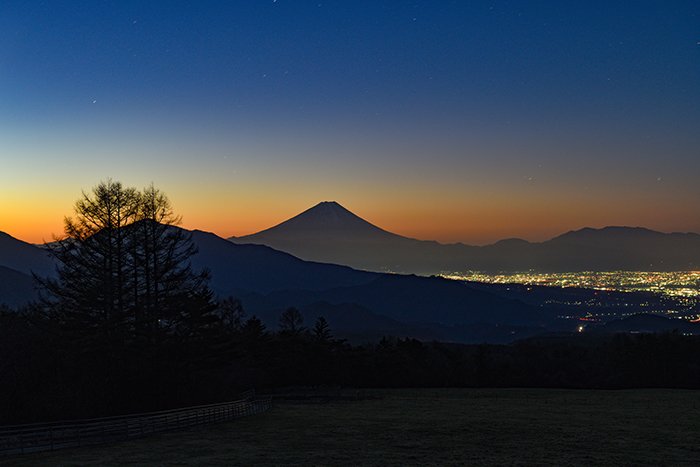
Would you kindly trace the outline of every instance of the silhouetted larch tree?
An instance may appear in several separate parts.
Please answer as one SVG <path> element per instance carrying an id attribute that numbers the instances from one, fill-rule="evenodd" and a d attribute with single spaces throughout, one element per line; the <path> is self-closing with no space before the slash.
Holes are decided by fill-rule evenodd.
<path id="1" fill-rule="evenodd" d="M 300 311 L 294 307 L 290 307 L 282 313 L 279 320 L 279 326 L 281 331 L 286 332 L 293 334 L 296 334 L 302 331 L 303 317 Z"/>
<path id="2" fill-rule="evenodd" d="M 218 314 L 221 324 L 227 333 L 233 333 L 240 332 L 244 324 L 243 321 L 245 314 L 241 301 L 233 297 L 229 297 L 224 299 L 220 299 L 217 304 L 218 306 Z"/>
<path id="3" fill-rule="evenodd" d="M 66 329 L 77 331 L 80 336 L 111 340 L 117 338 L 127 320 L 127 311 L 130 304 L 131 276 L 128 271 L 134 266 L 128 254 L 129 236 L 124 229 L 138 218 L 138 193 L 132 188 L 124 188 L 121 183 L 108 180 L 99 184 L 89 193 L 84 192 L 74 207 L 75 217 L 66 217 L 64 221 L 65 238 L 47 245 L 51 254 L 58 261 L 58 278 L 39 279 L 48 293 L 44 301 L 44 309 L 56 324 L 62 325 Z"/>
<path id="4" fill-rule="evenodd" d="M 242 328 L 242 333 L 250 337 L 255 338 L 263 337 L 266 333 L 266 327 L 258 317 L 254 315 L 245 322 Z"/>
<path id="5" fill-rule="evenodd" d="M 74 208 L 74 218 L 65 218 L 65 237 L 47 246 L 58 263 L 58 278 L 40 280 L 48 294 L 44 296 L 43 309 L 53 322 L 82 337 L 97 340 L 105 338 L 121 341 L 130 337 L 145 337 L 147 342 L 156 342 L 168 335 L 190 337 L 198 333 L 198 327 L 207 327 L 214 319 L 215 308 L 207 282 L 207 271 L 194 272 L 189 259 L 197 252 L 189 233 L 175 226 L 181 219 L 174 215 L 168 197 L 151 185 L 142 192 L 110 180 L 98 184 L 90 193 L 84 193 Z"/>
<path id="6" fill-rule="evenodd" d="M 152 185 L 140 192 L 138 220 L 131 228 L 134 241 L 132 251 L 134 262 L 134 294 L 135 316 L 138 332 L 152 339 L 175 330 L 181 335 L 190 336 L 197 333 L 197 327 L 209 325 L 213 318 L 212 295 L 207 286 L 209 276 L 207 271 L 194 272 L 189 261 L 196 252 L 190 233 L 182 229 L 176 227 L 181 221 L 180 217 L 175 215 L 168 197 Z"/>
<path id="7" fill-rule="evenodd" d="M 322 316 L 316 320 L 313 330 L 313 334 L 316 340 L 323 342 L 331 341 L 332 337 L 329 324 L 326 319 Z"/>

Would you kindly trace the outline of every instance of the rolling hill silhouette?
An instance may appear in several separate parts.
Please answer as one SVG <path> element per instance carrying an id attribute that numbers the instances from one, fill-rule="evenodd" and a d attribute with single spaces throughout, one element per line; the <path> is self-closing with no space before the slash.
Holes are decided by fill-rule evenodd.
<path id="1" fill-rule="evenodd" d="M 268 306 L 303 306 L 318 301 L 334 304 L 353 303 L 387 317 L 409 323 L 436 323 L 448 325 L 470 324 L 474 323 L 526 325 L 542 325 L 552 317 L 535 307 L 526 305 L 520 301 L 503 298 L 491 293 L 477 290 L 464 283 L 436 277 L 426 277 L 391 274 L 382 274 L 370 282 L 353 286 L 340 287 L 319 291 L 279 291 L 268 294 L 265 298 Z"/>
<path id="2" fill-rule="evenodd" d="M 0 232 L 0 305 L 4 304 L 13 307 L 21 306 L 37 298 L 37 293 L 32 275 L 33 272 L 40 276 L 48 276 L 55 273 L 55 264 L 46 251 L 38 247 L 15 238 L 4 232 Z"/>
<path id="3" fill-rule="evenodd" d="M 528 328 L 530 333 L 541 330 L 551 317 L 537 307 L 474 289 L 463 283 L 437 278 L 385 274 L 355 270 L 349 267 L 306 261 L 266 246 L 254 245 L 238 245 L 211 233 L 193 230 L 192 239 L 198 250 L 191 260 L 194 268 L 207 268 L 211 274 L 211 286 L 217 295 L 241 297 L 246 311 L 269 317 L 268 326 L 274 326 L 281 311 L 288 306 L 298 306 L 317 314 L 321 302 L 337 328 L 333 331 L 356 335 L 363 332 L 373 336 L 387 331 L 405 336 L 428 338 L 443 336 L 447 340 L 469 341 L 475 333 L 464 327 L 477 326 L 480 341 L 511 339 L 519 336 L 508 331 L 510 325 Z M 8 287 L 0 290 L 0 302 L 18 306 L 35 297 L 30 277 L 11 268 L 0 269 L 0 279 L 6 278 Z M 23 271 L 31 268 L 22 265 L 46 260 L 46 252 L 41 248 L 11 238 L 2 244 L 13 246 L 0 251 L 0 266 L 10 263 L 21 266 Z M 39 262 L 44 268 L 54 268 L 49 258 L 47 263 Z"/>
<path id="4" fill-rule="evenodd" d="M 36 246 L 15 238 L 4 232 L 0 232 L 0 265 L 23 273 L 31 276 L 32 272 L 42 276 L 52 275 L 55 271 L 55 264 L 46 251 Z"/>
<path id="5" fill-rule="evenodd" d="M 373 319 L 364 322 L 369 328 L 402 330 L 405 335 L 407 330 L 420 330 L 423 337 L 431 326 L 452 326 L 483 325 L 490 329 L 505 325 L 515 325 L 538 329 L 554 318 L 538 308 L 513 299 L 506 299 L 490 293 L 479 291 L 459 282 L 438 278 L 376 273 L 360 271 L 343 266 L 305 261 L 266 246 L 254 245 L 237 245 L 210 233 L 193 231 L 193 239 L 199 251 L 193 258 L 193 266 L 209 268 L 213 290 L 223 296 L 232 295 L 242 298 L 244 307 L 249 311 L 271 319 L 268 325 L 275 325 L 280 313 L 289 305 L 304 309 L 318 302 L 324 302 L 334 307 L 353 305 L 364 311 L 353 318 L 360 321 L 373 315 Z M 451 331 L 451 340 L 462 340 L 467 334 Z M 387 327 L 387 319 L 399 322 L 401 326 Z"/>
<path id="6" fill-rule="evenodd" d="M 349 286 L 369 282 L 376 277 L 375 273 L 355 270 L 349 267 L 305 261 L 288 254 L 266 246 L 256 245 L 236 245 L 212 233 L 193 231 L 192 238 L 199 252 L 192 258 L 193 267 L 206 268 L 211 272 L 211 286 L 218 294 L 235 295 L 241 292 L 249 292 L 266 293 L 278 290 L 320 290 L 342 286 Z"/>
<path id="7" fill-rule="evenodd" d="M 277 317 L 286 307 L 297 306 L 310 319 L 321 315 L 325 316 L 338 334 L 350 337 L 358 337 L 358 329 L 364 329 L 363 336 L 379 334 L 458 342 L 508 342 L 543 332 L 549 326 L 558 325 L 556 315 L 541 307 L 526 304 L 521 301 L 500 297 L 495 294 L 481 292 L 463 283 L 435 277 L 426 277 L 391 274 L 381 274 L 373 281 L 355 286 L 335 288 L 321 291 L 279 291 L 264 295 L 243 295 L 243 303 L 249 313 L 265 317 Z M 348 310 L 356 311 L 358 320 L 348 327 Z"/>
<path id="8" fill-rule="evenodd" d="M 672 319 L 661 316 L 650 314 L 636 314 L 625 318 L 613 320 L 597 327 L 593 327 L 589 332 L 598 333 L 646 333 L 677 332 L 693 334 L 700 334 L 700 324 L 680 319 Z"/>
<path id="9" fill-rule="evenodd" d="M 341 264 L 365 270 L 425 274 L 464 270 L 509 271 L 537 270 L 555 272 L 567 272 L 589 270 L 652 270 L 663 271 L 696 269 L 700 267 L 700 235 L 693 233 L 663 233 L 637 227 L 607 227 L 600 229 L 587 228 L 569 232 L 544 242 L 534 243 L 519 239 L 507 239 L 483 247 L 460 244 L 446 244 L 408 238 L 388 232 L 362 219 L 335 202 L 323 202 L 280 224 L 255 234 L 229 239 L 238 244 L 262 244 L 290 253 L 303 259 Z"/>
<path id="10" fill-rule="evenodd" d="M 16 307 L 21 306 L 34 299 L 37 298 L 34 281 L 32 277 L 26 274 L 4 266 L 0 266 L 0 303 L 12 307 Z"/>

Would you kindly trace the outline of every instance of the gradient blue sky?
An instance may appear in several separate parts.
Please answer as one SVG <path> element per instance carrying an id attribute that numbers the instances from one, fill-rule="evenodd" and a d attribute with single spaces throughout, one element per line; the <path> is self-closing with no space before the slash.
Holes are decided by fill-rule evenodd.
<path id="1" fill-rule="evenodd" d="M 133 1 L 3 1 L 0 5 L 0 230 L 34 242 L 61 232 L 61 222 L 80 193 L 108 176 L 139 187 L 152 181 L 169 194 L 188 226 L 236 236 L 266 228 L 322 200 L 335 199 L 365 218 L 393 231 L 420 238 L 483 243 L 514 235 L 537 241 L 582 226 L 641 225 L 662 230 L 700 231 L 700 1 L 530 1 L 267 1 Z"/>

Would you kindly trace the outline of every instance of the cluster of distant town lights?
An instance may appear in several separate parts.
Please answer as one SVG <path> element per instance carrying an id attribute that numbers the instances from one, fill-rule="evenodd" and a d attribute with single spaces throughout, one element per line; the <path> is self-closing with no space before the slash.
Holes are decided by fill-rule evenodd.
<path id="1" fill-rule="evenodd" d="M 532 271 L 507 273 L 489 273 L 478 271 L 466 271 L 441 274 L 442 277 L 458 280 L 497 284 L 519 284 L 530 286 L 574 287 L 605 291 L 632 292 L 647 292 L 670 298 L 680 305 L 691 307 L 700 303 L 700 271 L 653 272 L 627 271 L 596 272 L 592 271 L 557 273 L 545 273 Z M 682 313 L 683 316 L 672 316 L 680 314 L 677 310 L 669 309 L 651 311 L 682 319 L 697 320 L 700 316 L 694 314 Z M 588 304 L 576 302 L 566 304 L 586 306 Z M 584 327 L 580 326 L 578 331 L 583 331 Z M 626 313 L 616 314 L 623 317 Z M 595 315 L 589 315 L 592 319 Z"/>
<path id="2" fill-rule="evenodd" d="M 475 271 L 468 271 L 463 273 L 442 274 L 446 278 L 471 281 L 502 284 L 516 283 L 526 285 L 533 285 L 563 287 L 576 287 L 608 291 L 637 292 L 649 292 L 663 294 L 674 297 L 700 297 L 700 271 L 662 272 L 617 271 L 609 272 L 578 272 L 556 273 L 524 272 L 512 273 L 497 273 L 493 274 Z"/>

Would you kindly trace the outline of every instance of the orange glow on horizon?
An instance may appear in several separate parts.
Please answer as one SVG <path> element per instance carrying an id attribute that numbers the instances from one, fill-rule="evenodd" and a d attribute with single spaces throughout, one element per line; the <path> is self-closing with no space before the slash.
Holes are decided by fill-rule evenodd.
<path id="1" fill-rule="evenodd" d="M 357 215 L 385 230 L 404 236 L 425 240 L 435 240 L 445 243 L 461 242 L 466 244 L 483 245 L 507 238 L 519 237 L 531 241 L 543 241 L 568 231 L 586 227 L 600 228 L 609 225 L 641 226 L 662 231 L 698 231 L 699 224 L 678 225 L 677 219 L 697 219 L 680 205 L 674 209 L 650 210 L 643 202 L 632 205 L 621 199 L 604 204 L 605 209 L 600 209 L 601 203 L 571 200 L 562 197 L 557 199 L 520 198 L 504 195 L 479 198 L 471 197 L 443 199 L 423 196 L 417 201 L 406 202 L 398 195 L 386 196 L 369 192 L 361 195 L 343 193 L 336 197 L 290 192 L 289 196 L 242 187 L 239 192 L 227 193 L 219 187 L 213 187 L 208 190 L 182 189 L 165 186 L 164 191 L 170 195 L 175 211 L 183 217 L 182 227 L 213 232 L 225 238 L 250 234 L 272 227 L 296 215 L 323 200 L 335 200 Z M 53 236 L 62 234 L 64 216 L 72 214 L 72 207 L 77 195 L 45 196 L 38 194 L 23 198 L 3 197 L 0 203 L 0 230 L 29 243 L 40 243 L 53 240 Z"/>

